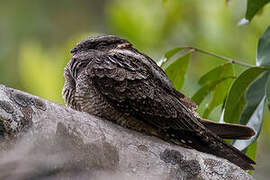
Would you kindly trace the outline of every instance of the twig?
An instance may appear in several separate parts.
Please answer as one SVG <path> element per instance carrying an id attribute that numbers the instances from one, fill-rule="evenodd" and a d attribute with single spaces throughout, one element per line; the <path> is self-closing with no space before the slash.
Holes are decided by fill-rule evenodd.
<path id="1" fill-rule="evenodd" d="M 193 52 L 198 52 L 212 56 L 216 57 L 220 59 L 222 59 L 228 62 L 233 64 L 237 64 L 243 66 L 251 68 L 253 67 L 257 67 L 257 66 L 249 64 L 236 60 L 223 56 L 215 54 L 211 52 L 203 50 L 198 48 L 188 46 L 186 47 L 182 47 L 185 49 L 189 49 L 195 51 Z"/>

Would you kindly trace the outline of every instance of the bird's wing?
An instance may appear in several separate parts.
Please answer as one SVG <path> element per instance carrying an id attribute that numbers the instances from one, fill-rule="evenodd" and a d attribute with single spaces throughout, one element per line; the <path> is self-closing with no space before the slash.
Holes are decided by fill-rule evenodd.
<path id="1" fill-rule="evenodd" d="M 180 100 L 181 102 L 182 103 L 187 107 L 193 112 L 197 109 L 198 106 L 197 105 L 194 101 L 180 92 L 175 89 L 173 90 L 176 97 L 176 98 Z"/>
<path id="2" fill-rule="evenodd" d="M 138 59 L 133 57 L 117 53 L 112 55 L 105 54 L 98 56 L 88 64 L 87 69 L 88 76 L 92 79 L 96 87 L 111 103 L 117 105 L 118 109 L 124 112 L 129 113 L 138 119 L 157 127 L 164 129 L 172 128 L 176 129 L 180 129 L 188 131 L 197 131 L 197 127 L 202 125 L 194 118 L 188 117 L 192 115 L 188 108 L 166 90 L 158 78 L 157 80 L 150 69 Z"/>
<path id="3" fill-rule="evenodd" d="M 226 143 L 220 138 L 202 125 L 196 117 L 192 114 L 191 110 L 187 107 L 172 93 L 168 90 L 166 86 L 162 83 L 162 79 L 158 78 L 158 71 L 154 71 L 141 60 L 135 56 L 120 53 L 108 54 L 103 53 L 103 54 L 95 56 L 87 66 L 85 70 L 96 88 L 102 93 L 104 97 L 121 111 L 130 114 L 137 119 L 149 124 L 166 132 L 170 135 L 172 140 L 176 139 L 184 144 L 200 151 L 213 154 L 227 159 L 245 169 L 254 169 L 251 165 L 255 162 L 250 159 L 241 152 L 232 146 Z"/>

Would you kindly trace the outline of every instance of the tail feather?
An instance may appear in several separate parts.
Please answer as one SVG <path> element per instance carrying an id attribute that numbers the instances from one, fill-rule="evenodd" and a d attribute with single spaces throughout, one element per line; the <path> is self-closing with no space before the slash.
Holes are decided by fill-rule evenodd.
<path id="1" fill-rule="evenodd" d="M 176 138 L 179 142 L 180 143 L 190 147 L 199 151 L 215 155 L 219 157 L 224 158 L 237 165 L 243 169 L 246 170 L 254 170 L 253 164 L 255 164 L 255 162 L 248 157 L 243 153 L 236 148 L 222 140 L 219 136 L 216 135 L 212 132 L 208 130 L 204 130 L 196 132 L 175 130 L 171 129 L 172 133 L 173 134 L 177 136 L 173 138 L 175 139 Z"/>
<path id="2" fill-rule="evenodd" d="M 236 124 L 222 123 L 218 123 L 200 118 L 197 118 L 204 126 L 215 134 L 224 139 L 248 139 L 255 135 L 255 131 L 251 128 L 247 126 Z"/>

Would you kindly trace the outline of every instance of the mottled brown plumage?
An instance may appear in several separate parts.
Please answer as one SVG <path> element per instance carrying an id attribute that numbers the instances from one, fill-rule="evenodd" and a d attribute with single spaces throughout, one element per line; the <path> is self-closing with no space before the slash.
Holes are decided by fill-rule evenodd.
<path id="1" fill-rule="evenodd" d="M 72 108 L 92 114 L 106 119 L 116 123 L 124 127 L 148 134 L 156 136 L 173 143 L 225 158 L 244 169 L 253 169 L 252 165 L 254 162 L 237 149 L 223 141 L 221 138 L 233 138 L 246 139 L 254 135 L 254 131 L 246 126 L 226 124 L 219 124 L 204 120 L 194 115 L 193 111 L 196 107 L 196 104 L 179 92 L 175 90 L 170 81 L 162 69 L 149 57 L 137 51 L 127 40 L 112 36 L 100 36 L 87 39 L 79 43 L 76 47 L 71 50 L 72 57 L 65 69 L 64 76 L 66 80 L 63 90 L 63 96 L 67 105 Z"/>

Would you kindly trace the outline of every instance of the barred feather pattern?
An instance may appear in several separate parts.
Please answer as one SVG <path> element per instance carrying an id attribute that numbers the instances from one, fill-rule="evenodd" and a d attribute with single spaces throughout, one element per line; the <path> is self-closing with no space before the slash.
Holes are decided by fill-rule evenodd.
<path id="1" fill-rule="evenodd" d="M 64 86 L 62 94 L 65 101 L 66 105 L 76 110 L 84 112 L 88 112 L 90 114 L 107 119 L 111 121 L 124 127 L 138 131 L 144 133 L 149 133 L 156 136 L 166 138 L 170 138 L 166 134 L 161 132 L 158 130 L 153 128 L 147 124 L 141 121 L 137 120 L 128 113 L 119 111 L 115 109 L 95 87 L 92 81 L 89 81 L 89 77 L 87 76 L 86 71 L 83 71 L 78 77 L 75 71 L 75 62 L 73 60 L 69 62 L 64 71 L 64 76 L 66 80 Z M 78 67 L 82 67 L 80 63 L 76 63 Z M 114 78 L 121 78 L 120 75 Z M 76 77 L 76 84 L 74 78 L 72 77 Z"/>
<path id="2" fill-rule="evenodd" d="M 170 81 L 165 74 L 155 63 L 151 58 L 139 52 L 131 46 L 131 44 L 125 40 L 117 40 L 117 37 L 106 36 L 99 38 L 97 43 L 94 39 L 86 40 L 78 44 L 72 51 L 73 55 L 66 67 L 64 75 L 66 81 L 63 90 L 63 96 L 67 105 L 77 110 L 86 112 L 107 119 L 124 127 L 148 134 L 156 136 L 173 143 L 222 157 L 236 164 L 244 169 L 253 169 L 252 165 L 254 162 L 237 149 L 223 141 L 221 138 L 205 127 L 192 112 L 196 105 L 182 94 L 174 89 Z M 103 40 L 108 42 L 106 47 L 96 45 Z M 94 41 L 97 48 L 92 44 Z M 125 43 L 119 45 L 117 42 Z M 113 40 L 109 41 L 111 37 Z"/>

